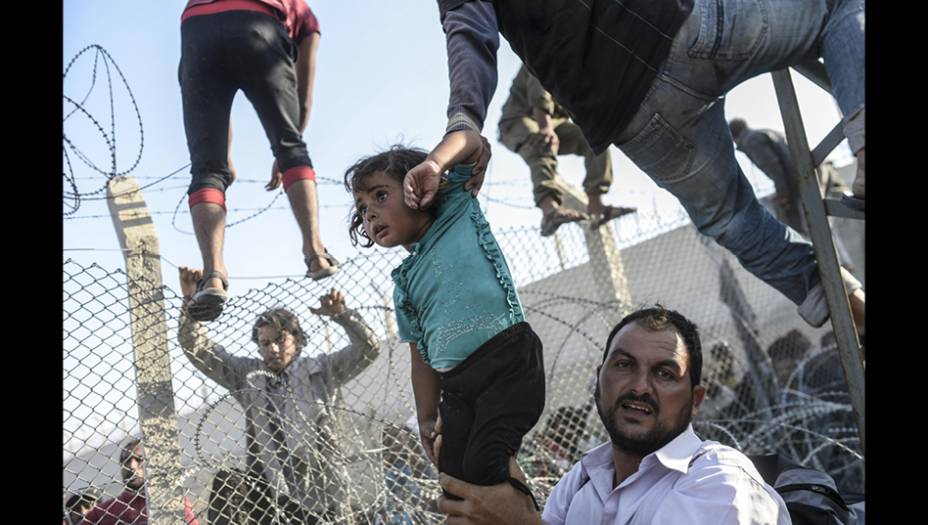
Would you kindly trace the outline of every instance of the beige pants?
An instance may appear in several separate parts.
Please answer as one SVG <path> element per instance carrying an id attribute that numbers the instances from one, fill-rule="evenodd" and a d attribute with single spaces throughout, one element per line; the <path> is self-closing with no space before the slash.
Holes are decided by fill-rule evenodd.
<path id="1" fill-rule="evenodd" d="M 566 183 L 557 173 L 557 157 L 550 152 L 540 152 L 526 144 L 527 140 L 541 129 L 532 117 L 523 118 L 502 123 L 499 129 L 499 141 L 509 149 L 522 156 L 530 168 L 533 187 L 534 202 L 538 205 L 547 197 L 553 198 L 558 204 L 562 204 Z M 559 141 L 558 155 L 570 154 L 583 156 L 585 160 L 586 175 L 582 185 L 586 194 L 603 194 L 608 192 L 613 179 L 610 151 L 606 150 L 602 155 L 595 155 L 585 139 L 579 127 L 565 118 L 552 118 Z"/>

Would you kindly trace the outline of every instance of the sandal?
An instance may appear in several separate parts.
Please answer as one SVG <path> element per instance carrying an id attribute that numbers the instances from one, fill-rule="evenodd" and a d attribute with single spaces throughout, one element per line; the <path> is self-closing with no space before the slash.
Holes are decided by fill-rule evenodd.
<path id="1" fill-rule="evenodd" d="M 191 298 L 187 305 L 187 310 L 191 318 L 197 321 L 211 321 L 217 319 L 222 312 L 224 304 L 228 297 L 228 282 L 225 276 L 221 273 L 217 271 L 212 271 L 204 275 L 197 283 L 197 290 Z M 206 287 L 206 283 L 213 278 L 217 278 L 222 282 L 223 288 Z"/>
<path id="2" fill-rule="evenodd" d="M 333 275 L 339 271 L 339 261 L 326 251 L 321 254 L 315 254 L 304 259 L 308 269 L 306 276 L 315 281 L 318 281 L 324 279 Z M 329 262 L 329 267 L 319 269 L 315 272 L 311 271 L 311 263 L 314 259 L 319 260 L 324 259 Z"/>
<path id="3" fill-rule="evenodd" d="M 543 237 L 553 235 L 560 226 L 567 223 L 576 222 L 588 219 L 587 215 L 581 212 L 573 210 L 569 208 L 557 208 L 543 215 L 543 217 L 540 228 L 540 235 Z"/>
<path id="4" fill-rule="evenodd" d="M 637 212 L 637 208 L 633 207 L 612 206 L 608 204 L 602 214 L 593 214 L 590 226 L 592 230 L 595 230 L 609 222 L 615 219 L 625 215 Z"/>

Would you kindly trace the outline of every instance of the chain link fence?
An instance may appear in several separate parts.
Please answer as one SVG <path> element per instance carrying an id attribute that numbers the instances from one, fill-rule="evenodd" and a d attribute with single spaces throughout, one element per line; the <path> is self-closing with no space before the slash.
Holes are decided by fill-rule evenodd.
<path id="1" fill-rule="evenodd" d="M 406 254 L 376 248 L 358 253 L 330 280 L 287 279 L 231 297 L 221 318 L 197 329 L 185 328 L 175 270 L 165 268 L 162 311 L 152 305 L 145 311 L 166 318 L 174 414 L 160 414 L 176 421 L 177 443 L 179 470 L 167 483 L 183 496 L 187 519 L 176 509 L 176 524 L 195 518 L 200 525 L 260 523 L 418 524 L 439 522 L 437 474 L 419 445 L 409 370 L 409 348 L 398 342 L 393 316 L 391 271 Z M 591 254 L 581 224 L 564 225 L 554 237 L 541 238 L 534 227 L 497 231 L 530 322 L 544 343 L 548 398 L 542 418 L 525 440 L 518 458 L 540 503 L 585 450 L 607 439 L 592 402 L 594 376 L 609 329 L 631 308 L 658 302 L 684 313 L 700 327 L 704 349 L 703 382 L 709 392 L 694 424 L 698 434 L 752 453 L 777 451 L 833 475 L 842 491 L 862 494 L 864 462 L 834 340 L 827 327 L 815 330 L 801 322 L 792 303 L 742 269 L 730 254 L 699 235 L 683 216 L 672 219 L 632 215 L 604 227 L 621 252 L 620 269 L 626 291 L 604 282 L 602 264 L 617 264 Z M 133 469 L 120 466 L 121 447 L 135 436 L 151 446 L 150 436 L 142 436 L 126 273 L 69 259 L 64 262 L 64 420 L 63 493 L 109 499 L 122 495 Z M 298 318 L 307 342 L 291 372 L 290 388 L 275 389 L 251 334 L 257 317 L 272 308 L 285 308 Z M 357 314 L 335 320 L 309 311 L 333 285 Z"/>

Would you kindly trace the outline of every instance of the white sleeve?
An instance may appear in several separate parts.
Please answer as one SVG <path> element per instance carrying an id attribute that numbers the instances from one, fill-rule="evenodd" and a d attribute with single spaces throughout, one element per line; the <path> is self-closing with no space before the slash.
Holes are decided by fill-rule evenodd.
<path id="1" fill-rule="evenodd" d="M 729 454 L 708 453 L 698 459 L 661 502 L 651 523 L 655 525 L 673 525 L 681 523 L 681 517 L 686 517 L 686 523 L 712 525 L 790 525 L 791 521 L 784 502 L 772 487 L 757 479 L 736 462 L 718 461 L 719 457 Z"/>

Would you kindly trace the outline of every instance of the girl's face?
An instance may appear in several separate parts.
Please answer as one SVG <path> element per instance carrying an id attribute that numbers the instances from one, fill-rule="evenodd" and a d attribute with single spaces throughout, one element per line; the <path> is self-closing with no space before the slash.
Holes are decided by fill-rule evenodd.
<path id="1" fill-rule="evenodd" d="M 364 188 L 353 192 L 357 211 L 362 219 L 365 232 L 375 244 L 385 247 L 393 247 L 402 245 L 408 250 L 411 244 L 421 239 L 434 219 L 430 213 L 409 208 L 404 201 L 403 190 L 400 182 L 382 171 L 378 171 L 364 178 Z"/>

